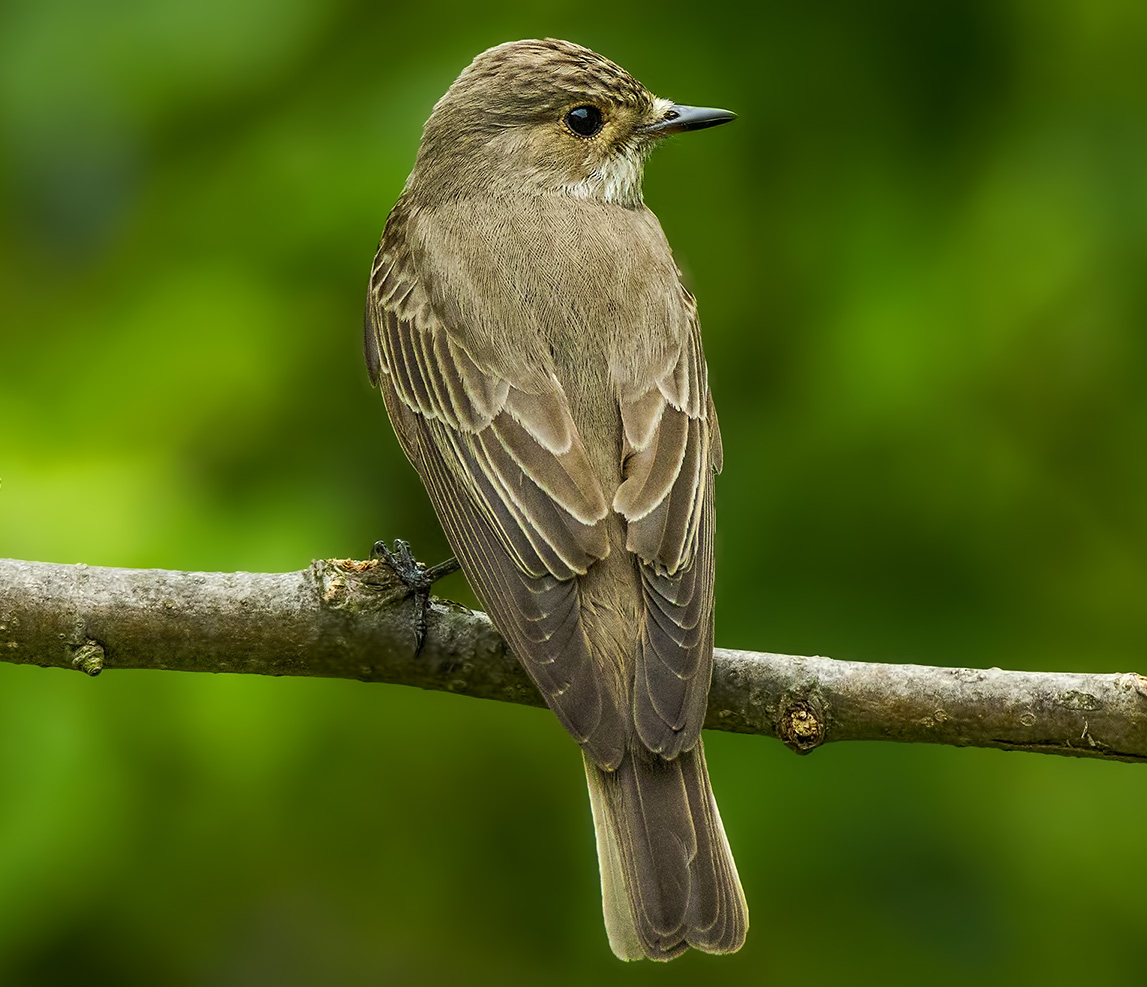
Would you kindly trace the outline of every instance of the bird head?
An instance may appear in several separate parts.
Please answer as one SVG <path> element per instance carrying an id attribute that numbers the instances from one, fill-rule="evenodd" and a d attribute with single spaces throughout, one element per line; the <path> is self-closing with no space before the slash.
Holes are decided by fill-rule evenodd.
<path id="1" fill-rule="evenodd" d="M 653 146 L 670 134 L 713 126 L 732 120 L 735 115 L 725 110 L 679 105 L 653 94 L 621 67 L 588 49 L 569 42 L 549 39 L 505 43 L 479 54 L 436 105 L 426 125 L 416 164 L 406 187 L 432 197 L 457 198 L 475 194 L 536 195 L 559 194 L 629 206 L 640 205 L 644 163 Z"/>

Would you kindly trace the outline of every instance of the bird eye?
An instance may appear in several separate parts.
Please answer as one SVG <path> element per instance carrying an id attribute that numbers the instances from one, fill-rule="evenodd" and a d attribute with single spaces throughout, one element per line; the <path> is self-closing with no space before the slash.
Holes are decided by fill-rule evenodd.
<path id="1" fill-rule="evenodd" d="M 603 119 L 601 111 L 593 105 L 582 105 L 572 109 L 565 115 L 565 123 L 576 135 L 586 138 L 592 137 L 600 131 L 603 125 Z"/>

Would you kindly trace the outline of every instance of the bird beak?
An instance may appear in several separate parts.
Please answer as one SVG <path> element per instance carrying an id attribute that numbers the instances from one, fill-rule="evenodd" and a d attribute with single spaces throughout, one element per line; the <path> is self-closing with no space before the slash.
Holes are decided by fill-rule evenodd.
<path id="1" fill-rule="evenodd" d="M 723 109 L 682 105 L 672 105 L 660 120 L 641 128 L 646 133 L 660 137 L 682 132 L 708 128 L 729 122 L 736 118 L 736 113 Z"/>

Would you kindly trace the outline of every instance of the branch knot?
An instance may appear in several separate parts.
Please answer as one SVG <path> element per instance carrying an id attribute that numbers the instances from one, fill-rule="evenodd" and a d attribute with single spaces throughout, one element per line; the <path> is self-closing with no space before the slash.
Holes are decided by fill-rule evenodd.
<path id="1" fill-rule="evenodd" d="M 83 644 L 76 648 L 72 661 L 73 667 L 92 677 L 99 675 L 104 666 L 105 650 L 100 643 L 88 637 Z"/>
<path id="2" fill-rule="evenodd" d="M 825 718 L 822 705 L 816 697 L 810 696 L 803 699 L 786 698 L 782 704 L 782 709 L 777 722 L 777 735 L 795 753 L 805 754 L 824 743 L 826 733 Z"/>

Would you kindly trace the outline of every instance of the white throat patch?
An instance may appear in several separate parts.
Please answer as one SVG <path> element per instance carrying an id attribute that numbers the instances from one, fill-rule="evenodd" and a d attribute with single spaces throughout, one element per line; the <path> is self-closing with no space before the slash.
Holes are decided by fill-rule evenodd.
<path id="1" fill-rule="evenodd" d="M 627 152 L 612 157 L 588 177 L 565 187 L 565 191 L 576 198 L 591 199 L 612 203 L 634 205 L 642 203 L 641 184 L 643 175 L 644 155 L 635 147 Z"/>

